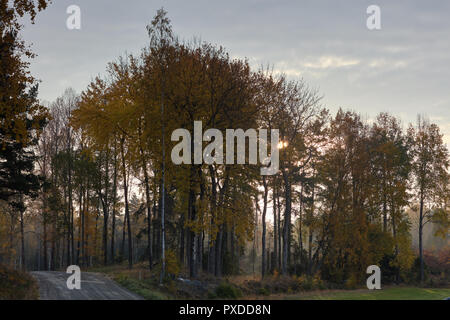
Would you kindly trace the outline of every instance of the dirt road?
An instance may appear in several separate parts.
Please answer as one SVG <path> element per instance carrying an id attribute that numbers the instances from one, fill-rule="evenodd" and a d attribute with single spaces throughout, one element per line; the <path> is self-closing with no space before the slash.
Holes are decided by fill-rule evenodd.
<path id="1" fill-rule="evenodd" d="M 70 274 L 62 272 L 32 272 L 31 273 L 37 280 L 39 284 L 39 292 L 41 300 L 141 300 L 143 298 L 121 287 L 113 281 L 100 274 L 83 272 L 81 274 L 81 290 L 69 290 L 66 283 Z"/>

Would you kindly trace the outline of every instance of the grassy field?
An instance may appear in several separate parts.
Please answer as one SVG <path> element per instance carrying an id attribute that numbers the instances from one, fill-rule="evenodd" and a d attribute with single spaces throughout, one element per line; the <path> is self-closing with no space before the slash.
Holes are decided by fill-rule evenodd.
<path id="1" fill-rule="evenodd" d="M 380 290 L 372 290 L 328 291 L 306 293 L 301 295 L 291 295 L 283 297 L 284 299 L 293 300 L 442 300 L 450 296 L 450 289 L 434 288 L 399 287 L 393 287 Z"/>

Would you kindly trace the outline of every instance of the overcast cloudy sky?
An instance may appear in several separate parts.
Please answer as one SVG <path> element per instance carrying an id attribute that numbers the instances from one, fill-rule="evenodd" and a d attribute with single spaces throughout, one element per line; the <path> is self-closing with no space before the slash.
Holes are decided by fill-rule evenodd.
<path id="1" fill-rule="evenodd" d="M 33 49 L 39 56 L 32 61 L 31 72 L 41 80 L 40 99 L 51 101 L 63 93 L 65 88 L 72 87 L 79 92 L 98 74 L 104 74 L 106 64 L 126 52 L 137 53 L 148 41 L 146 26 L 161 6 L 167 10 L 172 21 L 174 31 L 182 39 L 191 40 L 194 36 L 209 42 L 225 46 L 233 57 L 247 57 L 254 67 L 271 64 L 276 71 L 283 72 L 293 78 L 301 78 L 324 94 L 323 104 L 333 111 L 340 107 L 357 111 L 369 119 L 381 111 L 388 111 L 400 117 L 405 124 L 415 120 L 418 113 L 424 114 L 440 125 L 447 143 L 450 143 L 450 0 L 425 1 L 421 0 L 307 0 L 285 1 L 253 0 L 203 1 L 103 0 L 57 0 L 44 12 L 39 15 L 35 25 L 27 25 L 22 37 L 33 44 Z M 367 8 L 371 3 L 381 7 L 381 30 L 371 31 L 366 28 Z M 82 30 L 66 29 L 67 7 L 74 4 L 81 8 Z"/>

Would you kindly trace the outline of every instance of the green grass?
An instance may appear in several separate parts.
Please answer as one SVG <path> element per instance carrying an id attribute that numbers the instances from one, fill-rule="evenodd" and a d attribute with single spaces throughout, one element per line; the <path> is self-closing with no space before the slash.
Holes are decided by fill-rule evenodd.
<path id="1" fill-rule="evenodd" d="M 115 281 L 125 288 L 141 296 L 146 300 L 164 300 L 169 299 L 165 295 L 158 291 L 156 291 L 148 281 L 140 281 L 136 279 L 124 275 L 115 277 Z"/>
<path id="2" fill-rule="evenodd" d="M 445 298 L 450 297 L 450 289 L 403 287 L 394 287 L 380 290 L 363 290 L 341 291 L 336 292 L 325 291 L 322 293 L 314 293 L 297 296 L 293 295 L 284 297 L 287 299 L 304 300 L 442 300 Z"/>

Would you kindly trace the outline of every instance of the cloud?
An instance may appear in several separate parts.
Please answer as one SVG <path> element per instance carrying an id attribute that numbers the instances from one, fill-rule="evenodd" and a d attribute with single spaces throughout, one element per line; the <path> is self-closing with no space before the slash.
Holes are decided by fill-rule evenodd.
<path id="1" fill-rule="evenodd" d="M 78 32 L 70 31 L 65 27 L 66 7 L 72 4 L 72 0 L 58 0 L 38 16 L 36 25 L 26 27 L 23 36 L 28 43 L 34 43 L 33 50 L 39 55 L 31 64 L 31 74 L 41 79 L 40 98 L 52 101 L 64 91 L 64 86 L 69 85 L 79 91 L 83 90 L 91 78 L 104 72 L 106 64 L 125 52 L 136 53 L 149 42 L 145 27 L 162 4 L 167 9 L 175 32 L 183 39 L 192 39 L 195 35 L 205 41 L 224 46 L 234 58 L 248 58 L 250 64 L 256 69 L 266 65 L 273 66 L 275 73 L 283 73 L 290 79 L 302 78 L 311 86 L 319 89 L 324 96 L 323 104 L 333 111 L 339 107 L 350 108 L 372 117 L 382 110 L 402 117 L 403 122 L 414 122 L 417 113 L 442 117 L 441 124 L 447 140 L 450 135 L 450 94 L 449 88 L 450 69 L 445 67 L 450 65 L 450 21 L 448 17 L 450 0 L 435 0 L 432 5 L 420 0 L 377 0 L 382 12 L 382 30 L 374 32 L 366 29 L 366 8 L 373 2 L 362 0 L 337 1 L 333 0 L 307 1 L 285 0 L 281 1 L 263 0 L 240 1 L 230 0 L 226 2 L 201 0 L 187 1 L 180 0 L 162 1 L 135 0 L 131 3 L 117 0 L 79 1 L 82 12 L 82 30 Z"/>
<path id="2" fill-rule="evenodd" d="M 387 68 L 392 69 L 405 68 L 407 67 L 409 63 L 407 61 L 403 60 L 398 60 L 378 59 L 373 59 L 369 61 L 367 65 L 371 68 Z"/>
<path id="3" fill-rule="evenodd" d="M 304 68 L 315 69 L 320 69 L 339 68 L 353 66 L 360 64 L 360 60 L 342 57 L 334 56 L 322 56 L 315 60 L 307 62 L 302 65 Z"/>

